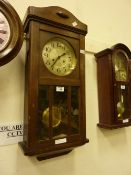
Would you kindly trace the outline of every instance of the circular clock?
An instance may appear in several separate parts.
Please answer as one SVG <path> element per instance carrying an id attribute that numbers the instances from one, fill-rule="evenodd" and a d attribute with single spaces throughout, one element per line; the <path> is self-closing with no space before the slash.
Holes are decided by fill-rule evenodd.
<path id="1" fill-rule="evenodd" d="M 54 74 L 60 76 L 65 76 L 69 74 L 75 69 L 77 62 L 77 61 L 73 47 L 65 40 L 60 38 L 53 38 L 47 42 L 44 46 L 42 51 L 42 55 L 43 61 L 47 69 Z"/>
<path id="2" fill-rule="evenodd" d="M 21 21 L 17 13 L 13 7 L 5 0 L 1 0 L 0 3 L 0 66 L 1 66 L 7 63 L 13 59 L 18 53 L 21 47 L 23 40 L 23 30 Z"/>
<path id="3" fill-rule="evenodd" d="M 8 21 L 5 16 L 1 11 L 0 14 L 0 51 L 1 51 L 5 48 L 9 41 L 10 37 L 10 31 L 11 33 L 10 29 L 10 26 Z"/>

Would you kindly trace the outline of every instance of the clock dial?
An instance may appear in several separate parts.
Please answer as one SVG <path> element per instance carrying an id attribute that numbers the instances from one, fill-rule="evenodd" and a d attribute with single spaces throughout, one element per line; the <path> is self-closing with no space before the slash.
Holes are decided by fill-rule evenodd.
<path id="1" fill-rule="evenodd" d="M 8 43 L 10 39 L 10 26 L 8 21 L 5 16 L 1 11 L 0 14 L 0 51 L 4 49 Z"/>
<path id="2" fill-rule="evenodd" d="M 120 51 L 116 53 L 114 61 L 115 75 L 115 79 L 118 81 L 126 81 L 127 79 L 127 65 L 126 67 L 127 63 L 127 55 L 124 51 Z"/>
<path id="3" fill-rule="evenodd" d="M 43 48 L 42 55 L 43 60 L 45 65 L 49 71 L 56 75 L 63 76 L 70 74 L 75 68 L 76 66 L 77 61 L 76 58 L 75 53 L 71 45 L 66 41 L 62 39 L 58 38 L 54 38 L 50 40 L 49 40 Z"/>

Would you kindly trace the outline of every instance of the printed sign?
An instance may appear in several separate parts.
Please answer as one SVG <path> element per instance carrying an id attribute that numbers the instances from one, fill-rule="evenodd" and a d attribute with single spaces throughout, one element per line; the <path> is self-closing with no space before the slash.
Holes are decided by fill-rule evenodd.
<path id="1" fill-rule="evenodd" d="M 125 89 L 125 85 L 121 85 L 121 89 Z"/>
<path id="2" fill-rule="evenodd" d="M 5 123 L 7 124 L 0 124 L 0 145 L 4 145 L 13 144 L 17 143 L 23 140 L 23 124 L 19 123 L 8 123 L 10 124 Z"/>
<path id="3" fill-rule="evenodd" d="M 129 119 L 125 119 L 124 118 L 123 123 L 128 123 L 129 121 Z"/>
<path id="4" fill-rule="evenodd" d="M 59 144 L 66 143 L 68 141 L 66 140 L 68 139 L 65 138 L 61 139 L 55 140 L 55 144 Z"/>
<path id="5" fill-rule="evenodd" d="M 72 24 L 74 27 L 78 25 L 76 21 L 75 20 Z"/>
<path id="6" fill-rule="evenodd" d="M 56 92 L 64 92 L 64 87 L 56 86 Z"/>

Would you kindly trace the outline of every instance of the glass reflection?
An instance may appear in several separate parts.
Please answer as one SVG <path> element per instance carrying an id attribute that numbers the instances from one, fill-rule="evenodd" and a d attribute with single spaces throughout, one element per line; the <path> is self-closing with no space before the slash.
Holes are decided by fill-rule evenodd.
<path id="1" fill-rule="evenodd" d="M 116 81 L 127 81 L 127 60 L 128 56 L 127 55 L 124 51 L 119 51 L 115 54 L 113 62 L 115 71 L 115 77 Z"/>
<path id="2" fill-rule="evenodd" d="M 49 138 L 49 125 L 46 124 L 49 123 L 49 116 L 48 118 L 44 118 L 44 112 L 49 106 L 48 90 L 48 86 L 44 86 L 42 85 L 40 86 L 39 87 L 38 102 L 38 120 L 39 118 L 38 123 L 38 134 L 40 141 L 41 139 L 44 140 Z"/>
<path id="3" fill-rule="evenodd" d="M 117 94 L 118 92 L 117 97 L 118 95 L 117 100 L 117 107 L 116 105 L 117 109 L 117 114 L 118 120 L 122 120 L 124 119 L 131 118 L 129 106 L 128 100 L 129 102 L 129 97 L 128 93 L 129 95 L 129 90 L 128 86 L 124 85 L 118 85 L 117 88 Z"/>
<path id="4" fill-rule="evenodd" d="M 79 88 L 77 87 L 72 87 L 71 90 L 71 134 L 75 134 L 79 133 Z"/>
<path id="5" fill-rule="evenodd" d="M 68 127 L 68 109 L 67 100 L 68 92 L 68 88 L 64 86 L 63 87 L 55 86 L 53 88 L 53 103 L 52 107 L 53 105 L 52 114 L 52 123 L 54 126 L 53 129 L 53 138 L 56 138 L 54 139 L 65 137 L 67 135 Z M 56 121 L 55 124 L 53 124 L 53 121 Z"/>

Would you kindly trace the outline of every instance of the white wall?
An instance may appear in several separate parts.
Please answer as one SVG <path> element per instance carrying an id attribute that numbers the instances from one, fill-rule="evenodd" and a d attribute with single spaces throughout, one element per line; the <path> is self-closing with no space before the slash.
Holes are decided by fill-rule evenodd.
<path id="1" fill-rule="evenodd" d="M 55 158 L 39 162 L 33 157 L 32 158 L 24 156 L 23 153 L 17 144 L 16 145 L 4 146 L 0 147 L 0 175 L 22 175 L 26 174 L 37 175 L 54 175 L 52 174 L 62 175 L 131 175 L 131 127 L 123 128 L 110 131 L 110 130 L 101 129 L 97 128 L 98 116 L 97 82 L 96 73 L 96 64 L 95 59 L 92 53 L 86 54 L 86 94 L 87 116 L 87 136 L 90 140 L 89 143 L 76 149 L 68 155 Z M 118 0 L 120 1 L 112 0 L 98 0 L 100 1 L 92 0 L 68 0 L 64 1 L 60 0 L 50 0 L 46 1 L 42 0 L 26 0 L 22 1 L 18 0 L 8 0 L 14 7 L 22 20 L 28 6 L 50 6 L 55 5 L 63 7 L 72 12 L 80 20 L 88 25 L 89 32 L 86 37 L 86 50 L 93 52 L 96 52 L 111 46 L 119 42 L 126 44 L 131 50 L 131 24 L 130 20 L 131 14 L 131 0 Z M 0 122 L 23 121 L 23 116 L 24 72 L 25 51 L 24 46 L 16 58 L 8 64 L 0 68 Z"/>

